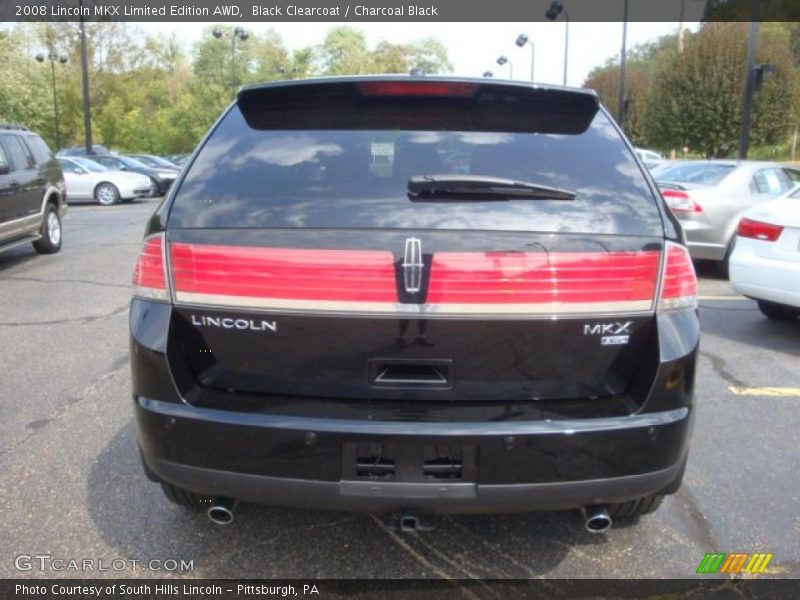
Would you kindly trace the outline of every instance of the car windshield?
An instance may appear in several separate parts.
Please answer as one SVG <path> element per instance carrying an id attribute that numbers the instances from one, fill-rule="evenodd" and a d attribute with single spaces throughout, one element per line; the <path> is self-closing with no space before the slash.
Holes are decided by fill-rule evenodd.
<path id="1" fill-rule="evenodd" d="M 149 160 L 148 164 L 152 164 L 153 166 L 174 169 L 175 165 L 167 160 L 157 156 L 149 156 L 145 158 Z M 138 159 L 144 162 L 143 157 Z"/>
<path id="2" fill-rule="evenodd" d="M 158 166 L 156 162 L 152 159 L 148 157 L 144 156 L 137 156 L 133 157 L 129 157 L 140 162 L 150 167 L 154 167 Z"/>
<path id="3" fill-rule="evenodd" d="M 116 158 L 129 168 L 134 169 L 144 169 L 149 168 L 144 163 L 138 160 L 127 157 L 120 156 Z"/>
<path id="4" fill-rule="evenodd" d="M 735 165 L 726 164 L 694 163 L 692 164 L 676 165 L 665 168 L 657 172 L 657 180 L 661 182 L 696 183 L 711 185 L 718 183 L 727 175 L 735 169 Z"/>
<path id="5" fill-rule="evenodd" d="M 94 161 L 89 159 L 78 158 L 73 161 L 81 167 L 91 172 L 104 172 L 110 170 L 102 165 Z"/>

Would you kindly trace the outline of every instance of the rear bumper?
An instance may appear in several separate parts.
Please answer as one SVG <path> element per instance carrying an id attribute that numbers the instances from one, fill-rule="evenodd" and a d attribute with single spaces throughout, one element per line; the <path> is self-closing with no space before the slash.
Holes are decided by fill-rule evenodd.
<path id="1" fill-rule="evenodd" d="M 551 421 L 476 423 L 444 423 L 304 418 L 214 410 L 141 398 L 135 401 L 140 447 L 145 465 L 155 478 L 201 494 L 231 497 L 248 502 L 345 510 L 385 511 L 411 509 L 448 513 L 513 512 L 518 511 L 572 509 L 587 505 L 621 502 L 661 491 L 673 492 L 681 477 L 694 413 L 687 407 L 623 417 Z M 345 444 L 397 444 L 418 447 L 437 445 L 474 447 L 476 462 L 473 476 L 464 481 L 389 481 L 348 477 L 344 448 Z"/>
<path id="2" fill-rule="evenodd" d="M 687 232 L 687 245 L 692 259 L 699 260 L 705 260 L 720 261 L 724 260 L 727 252 L 727 246 L 720 244 L 693 242 L 688 240 L 689 235 Z"/>
<path id="3" fill-rule="evenodd" d="M 681 476 L 681 463 L 656 472 L 616 478 L 553 483 L 515 484 L 485 484 L 453 483 L 440 485 L 427 483 L 377 483 L 349 481 L 332 482 L 260 476 L 181 465 L 151 458 L 146 460 L 149 469 L 160 479 L 203 494 L 229 497 L 248 502 L 308 508 L 352 511 L 389 512 L 405 509 L 414 509 L 437 513 L 500 513 L 572 509 L 592 505 L 616 503 L 642 497 L 665 489 Z"/>
<path id="4" fill-rule="evenodd" d="M 730 260 L 730 280 L 734 290 L 743 295 L 752 298 L 800 308 L 800 262 L 762 257 L 757 254 L 752 243 L 738 244 Z"/>

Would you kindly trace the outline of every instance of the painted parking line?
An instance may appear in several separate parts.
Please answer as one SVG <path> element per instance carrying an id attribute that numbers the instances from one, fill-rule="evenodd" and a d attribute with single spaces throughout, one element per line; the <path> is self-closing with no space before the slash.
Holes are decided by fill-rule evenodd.
<path id="1" fill-rule="evenodd" d="M 800 397 L 800 388 L 794 387 L 751 387 L 729 386 L 728 389 L 732 394 L 742 396 L 758 396 L 781 397 Z"/>

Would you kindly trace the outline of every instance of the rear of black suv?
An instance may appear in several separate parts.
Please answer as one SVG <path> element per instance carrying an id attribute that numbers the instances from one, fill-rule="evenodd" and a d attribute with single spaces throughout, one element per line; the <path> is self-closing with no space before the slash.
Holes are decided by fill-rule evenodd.
<path id="1" fill-rule="evenodd" d="M 149 224 L 136 270 L 130 316 L 133 396 L 145 471 L 177 503 L 214 506 L 224 522 L 235 500 L 348 510 L 460 512 L 493 512 L 583 508 L 599 518 L 589 526 L 601 530 L 613 516 L 643 515 L 680 486 L 691 432 L 698 335 L 695 275 L 678 228 L 631 148 L 592 92 L 481 80 L 377 77 L 301 81 L 245 88 L 213 128 Z"/>

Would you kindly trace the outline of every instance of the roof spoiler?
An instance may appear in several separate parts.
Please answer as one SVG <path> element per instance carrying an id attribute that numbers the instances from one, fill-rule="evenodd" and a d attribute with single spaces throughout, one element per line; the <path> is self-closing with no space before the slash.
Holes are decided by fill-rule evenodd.
<path id="1" fill-rule="evenodd" d="M 238 93 L 237 103 L 248 124 L 255 129 L 347 130 L 368 129 L 438 130 L 570 134 L 581 134 L 588 128 L 599 108 L 598 96 L 590 90 L 538 85 L 529 83 L 480 79 L 394 76 L 325 78 L 288 81 L 243 87 Z"/>

